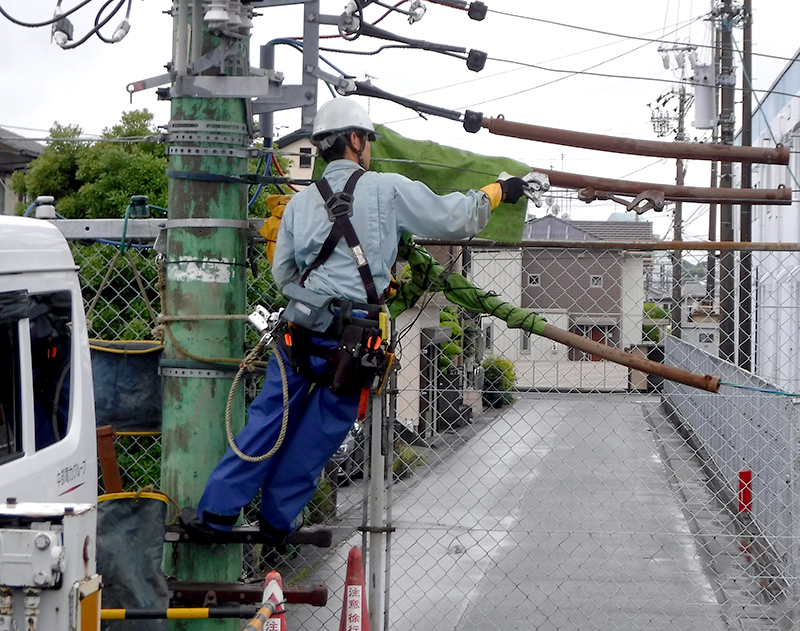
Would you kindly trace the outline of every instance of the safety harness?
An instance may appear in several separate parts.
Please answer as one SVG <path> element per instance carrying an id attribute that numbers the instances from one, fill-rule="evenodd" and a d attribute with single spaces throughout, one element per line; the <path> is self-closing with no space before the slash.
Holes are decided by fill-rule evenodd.
<path id="1" fill-rule="evenodd" d="M 333 253 L 340 239 L 344 238 L 359 272 L 366 291 L 367 302 L 372 305 L 378 305 L 383 303 L 383 299 L 378 296 L 373 277 L 366 256 L 350 219 L 353 214 L 353 195 L 357 182 L 365 172 L 357 169 L 349 178 L 342 192 L 334 193 L 328 183 L 324 178 L 317 181 L 316 186 L 324 201 L 329 220 L 334 223 L 331 230 L 323 244 L 317 257 L 302 275 L 300 284 L 304 285 L 306 279 L 311 272 L 325 263 Z"/>
<path id="2" fill-rule="evenodd" d="M 386 325 L 383 321 L 387 317 L 382 307 L 385 297 L 378 294 L 368 261 L 352 223 L 354 192 L 357 182 L 365 171 L 357 170 L 349 178 L 342 192 L 335 194 L 324 178 L 315 183 L 324 201 L 328 216 L 333 225 L 316 258 L 301 276 L 300 285 L 304 284 L 310 273 L 325 263 L 333 253 L 340 240 L 344 238 L 359 273 L 367 295 L 367 303 L 336 299 L 331 302 L 337 315 L 333 325 L 324 333 L 313 332 L 290 324 L 284 335 L 281 346 L 289 357 L 293 369 L 316 384 L 329 386 L 333 393 L 345 396 L 361 392 L 363 400 L 367 392 L 376 386 L 377 377 L 388 372 L 392 356 L 385 349 Z M 327 369 L 321 376 L 311 372 L 309 359 L 311 355 L 327 359 Z M 312 336 L 339 340 L 336 348 L 327 348 L 313 343 Z"/>

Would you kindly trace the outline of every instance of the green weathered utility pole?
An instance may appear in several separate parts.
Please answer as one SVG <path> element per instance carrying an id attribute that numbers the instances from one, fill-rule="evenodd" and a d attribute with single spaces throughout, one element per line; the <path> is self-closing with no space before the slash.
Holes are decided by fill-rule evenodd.
<path id="1" fill-rule="evenodd" d="M 198 96 L 198 90 L 189 83 L 207 73 L 187 72 L 203 55 L 219 49 L 221 43 L 232 48 L 225 62 L 206 74 L 236 74 L 248 65 L 246 36 L 236 38 L 212 36 L 203 20 L 201 2 L 193 0 L 190 14 L 189 0 L 179 0 L 173 8 L 174 30 L 173 80 L 169 92 L 161 95 L 171 100 L 171 119 L 169 129 L 169 215 L 167 227 L 163 313 L 178 319 L 168 323 L 162 369 L 164 389 L 162 449 L 162 489 L 181 506 L 197 506 L 208 476 L 226 450 L 225 407 L 236 366 L 210 362 L 219 358 L 241 358 L 244 353 L 244 322 L 240 319 L 190 319 L 246 313 L 247 228 L 246 187 L 229 179 L 247 172 L 247 151 L 251 138 L 245 99 Z M 180 580 L 233 582 L 241 578 L 241 546 L 222 546 L 218 549 L 202 544 L 174 544 L 165 548 L 166 571 Z M 239 629 L 239 621 L 173 622 L 174 628 L 209 629 Z M 244 408 L 240 397 L 233 408 L 234 431 L 242 427 Z"/>

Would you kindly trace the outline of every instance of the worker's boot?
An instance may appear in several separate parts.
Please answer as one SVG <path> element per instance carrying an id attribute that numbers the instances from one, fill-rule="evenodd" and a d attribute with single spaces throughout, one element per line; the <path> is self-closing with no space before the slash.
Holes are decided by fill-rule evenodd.
<path id="1" fill-rule="evenodd" d="M 202 521 L 197 515 L 196 509 L 187 507 L 182 509 L 179 518 L 179 523 L 188 534 L 195 540 L 199 542 L 214 543 L 227 543 L 230 539 L 231 535 L 229 531 L 219 530 Z"/>

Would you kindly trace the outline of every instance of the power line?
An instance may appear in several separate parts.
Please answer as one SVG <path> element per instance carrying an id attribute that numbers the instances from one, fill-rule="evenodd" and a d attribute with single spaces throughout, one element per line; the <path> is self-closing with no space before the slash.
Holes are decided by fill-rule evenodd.
<path id="1" fill-rule="evenodd" d="M 487 11 L 509 17 L 539 22 L 561 27 L 568 28 L 625 39 L 642 41 L 650 43 L 659 43 L 671 45 L 682 45 L 686 43 L 663 39 L 653 39 L 640 36 L 633 36 L 569 24 L 534 17 L 515 14 L 490 9 Z M 754 56 L 784 61 L 793 61 L 793 58 L 788 58 L 780 56 L 757 53 L 753 53 Z M 710 12 L 693 19 L 692 22 L 700 20 L 707 20 L 710 16 Z M 696 47 L 713 50 L 714 45 L 697 45 Z"/>
<path id="2" fill-rule="evenodd" d="M 469 108 L 501 100 L 522 94 L 554 84 L 576 75 L 586 75 L 605 76 L 613 78 L 624 78 L 611 75 L 605 75 L 598 73 L 593 73 L 589 72 L 592 68 L 596 68 L 610 62 L 641 49 L 653 41 L 658 40 L 648 40 L 644 38 L 637 39 L 645 39 L 645 43 L 634 48 L 628 51 L 589 67 L 581 71 L 559 70 L 552 70 L 537 64 L 532 64 L 510 60 L 506 60 L 495 58 L 488 58 L 494 60 L 517 65 L 521 67 L 529 67 L 542 70 L 549 70 L 555 72 L 562 72 L 569 75 L 509 94 L 499 96 L 492 99 L 486 100 L 468 105 L 462 106 L 459 109 Z M 688 21 L 670 34 L 676 32 L 685 26 L 701 19 L 703 15 Z M 415 118 L 406 118 L 388 122 L 387 124 L 399 122 L 403 122 L 417 119 Z M 659 79 L 658 81 L 673 84 L 674 80 Z M 625 78 L 644 79 L 655 80 L 648 77 L 623 77 Z"/>
<path id="3" fill-rule="evenodd" d="M 571 76 L 579 75 L 606 78 L 674 84 L 676 80 L 632 75 L 621 75 L 609 73 L 602 73 L 592 72 L 588 70 L 574 70 L 549 68 L 541 65 L 512 60 L 489 57 L 488 59 L 501 62 L 534 68 L 540 70 L 550 72 L 567 74 Z M 500 100 L 514 96 L 553 84 L 559 80 L 556 80 L 535 86 L 507 95 L 502 96 L 470 105 L 465 107 L 470 107 Z M 769 93 L 776 94 L 793 98 L 800 98 L 800 95 L 776 91 L 766 90 L 754 90 L 752 92 Z M 691 81 L 684 81 L 685 85 L 692 86 L 702 85 Z M 738 91 L 742 88 L 734 88 Z"/>
<path id="4" fill-rule="evenodd" d="M 68 17 L 94 0 L 84 0 L 71 9 L 46 21 L 34 23 L 26 22 L 17 18 L 15 18 L 6 12 L 0 4 L 0 13 L 10 21 L 17 25 L 29 28 L 35 28 L 52 25 L 59 21 L 59 20 Z"/>

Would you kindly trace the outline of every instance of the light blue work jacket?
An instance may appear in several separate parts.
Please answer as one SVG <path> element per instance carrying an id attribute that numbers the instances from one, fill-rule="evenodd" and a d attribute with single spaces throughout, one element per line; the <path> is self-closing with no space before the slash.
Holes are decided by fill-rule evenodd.
<path id="1" fill-rule="evenodd" d="M 491 211 L 488 195 L 480 191 L 455 192 L 442 196 L 437 195 L 424 184 L 398 174 L 366 172 L 359 180 L 354 192 L 352 223 L 368 261 L 379 296 L 388 286 L 391 278 L 390 270 L 396 258 L 399 239 L 404 231 L 420 237 L 452 240 L 466 238 L 478 233 L 488 222 Z M 273 263 L 273 277 L 280 289 L 290 282 L 299 283 L 302 274 L 316 259 L 332 227 L 322 198 L 316 186 L 310 186 L 294 195 L 288 204 L 281 220 Z M 352 256 L 343 237 L 326 263 L 311 271 L 304 286 L 323 295 L 362 302 L 366 302 L 366 292 Z M 323 174 L 334 192 L 342 191 L 351 174 L 362 167 L 352 161 L 343 159 L 330 163 Z"/>

